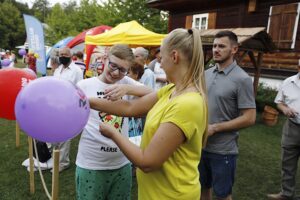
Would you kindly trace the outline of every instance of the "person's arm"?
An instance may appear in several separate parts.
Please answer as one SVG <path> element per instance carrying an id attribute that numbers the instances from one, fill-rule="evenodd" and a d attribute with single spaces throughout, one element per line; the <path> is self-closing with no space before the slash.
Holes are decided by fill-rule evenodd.
<path id="1" fill-rule="evenodd" d="M 100 126 L 100 130 L 103 135 L 112 139 L 118 146 L 121 150 L 132 163 L 139 168 L 144 172 L 150 172 L 159 169 L 162 165 L 174 152 L 186 139 L 184 134 L 179 127 L 172 123 L 162 123 L 157 130 L 150 142 L 148 146 L 143 150 L 136 145 L 132 143 L 124 136 L 118 133 L 116 129 L 112 126 L 107 124 L 101 123 Z"/>
<path id="2" fill-rule="evenodd" d="M 167 81 L 166 77 L 156 77 L 156 81 L 164 83 L 168 82 Z"/>
<path id="3" fill-rule="evenodd" d="M 148 112 L 158 100 L 157 93 L 153 92 L 149 94 L 139 98 L 129 101 L 122 100 L 112 101 L 104 99 L 94 98 L 89 98 L 90 107 L 93 109 L 98 110 L 103 112 L 120 116 L 129 117 L 136 117 L 145 116 Z"/>
<path id="4" fill-rule="evenodd" d="M 242 109 L 241 111 L 241 115 L 238 117 L 234 119 L 229 121 L 211 124 L 209 124 L 208 129 L 208 136 L 210 136 L 216 133 L 220 132 L 224 132 L 238 130 L 244 128 L 245 128 L 254 124 L 256 119 L 256 109 L 252 108 L 250 109 Z"/>
<path id="5" fill-rule="evenodd" d="M 153 91 L 152 89 L 141 84 L 139 85 L 120 84 L 117 84 L 110 86 L 106 89 L 105 90 L 105 95 L 108 100 L 112 100 L 114 101 L 119 99 L 125 95 L 131 95 L 141 97 L 151 93 Z"/>
<path id="6" fill-rule="evenodd" d="M 286 116 L 290 118 L 292 118 L 296 117 L 299 113 L 295 110 L 292 108 L 291 108 L 285 104 L 283 103 L 277 103 L 277 107 L 281 112 L 282 110 L 282 113 Z"/>

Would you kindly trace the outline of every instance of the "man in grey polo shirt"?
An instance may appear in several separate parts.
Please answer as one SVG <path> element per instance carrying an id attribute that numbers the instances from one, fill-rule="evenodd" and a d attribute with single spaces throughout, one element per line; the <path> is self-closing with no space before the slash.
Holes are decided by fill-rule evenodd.
<path id="1" fill-rule="evenodd" d="M 282 135 L 281 146 L 282 150 L 281 157 L 282 161 L 281 172 L 282 179 L 281 182 L 282 186 L 281 188 L 281 192 L 277 194 L 269 194 L 267 198 L 274 200 L 286 200 L 293 199 L 295 195 L 296 183 L 297 164 L 300 156 L 300 61 L 299 59 L 298 69 L 298 73 L 284 80 L 281 86 L 275 99 L 278 109 L 282 111 L 287 118 L 282 130 Z"/>
<path id="2" fill-rule="evenodd" d="M 237 37 L 232 31 L 222 31 L 215 35 L 213 46 L 213 58 L 216 65 L 205 72 L 208 95 L 209 118 L 208 135 L 207 145 L 203 150 L 199 167 L 200 175 L 200 180 L 202 189 L 201 194 L 201 200 L 212 200 L 212 190 L 218 199 L 231 200 L 231 196 L 236 166 L 236 160 L 238 152 L 238 130 L 249 126 L 255 123 L 256 115 L 256 110 L 254 94 L 253 90 L 252 79 L 239 67 L 234 59 L 234 56 L 238 50 L 238 44 Z"/>

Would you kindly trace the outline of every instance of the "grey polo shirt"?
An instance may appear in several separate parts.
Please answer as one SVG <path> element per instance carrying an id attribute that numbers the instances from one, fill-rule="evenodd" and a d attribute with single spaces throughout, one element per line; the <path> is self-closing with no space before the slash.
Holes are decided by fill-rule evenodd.
<path id="1" fill-rule="evenodd" d="M 254 95 L 252 81 L 251 77 L 243 70 L 239 67 L 235 61 L 231 65 L 227 67 L 222 71 L 218 71 L 217 66 L 211 68 L 205 71 L 206 85 L 208 93 L 209 122 L 209 124 L 217 123 L 231 120 L 236 118 L 240 116 L 240 109 L 256 108 Z M 238 130 L 234 131 L 216 133 L 208 138 L 207 145 L 204 150 L 210 152 L 220 154 L 238 154 Z"/>

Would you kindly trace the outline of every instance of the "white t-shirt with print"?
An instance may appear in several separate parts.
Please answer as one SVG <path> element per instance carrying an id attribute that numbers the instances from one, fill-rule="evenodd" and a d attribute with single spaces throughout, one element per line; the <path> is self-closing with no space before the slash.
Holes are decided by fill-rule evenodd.
<path id="1" fill-rule="evenodd" d="M 81 135 L 78 150 L 76 161 L 76 165 L 80 167 L 85 169 L 96 170 L 101 170 L 118 169 L 130 162 L 128 160 L 120 150 L 116 144 L 110 139 L 103 136 L 99 131 L 99 124 L 103 121 L 110 123 L 116 127 L 120 132 L 124 136 L 128 137 L 128 117 L 120 117 L 104 113 L 91 109 L 89 119 Z M 111 85 L 100 81 L 98 77 L 94 77 L 80 81 L 77 85 L 81 88 L 87 97 L 93 97 L 104 98 L 104 91 L 107 87 Z M 115 84 L 120 84 L 141 85 L 140 83 L 126 76 Z M 128 100 L 129 96 L 125 95 L 123 98 L 124 100 Z"/>

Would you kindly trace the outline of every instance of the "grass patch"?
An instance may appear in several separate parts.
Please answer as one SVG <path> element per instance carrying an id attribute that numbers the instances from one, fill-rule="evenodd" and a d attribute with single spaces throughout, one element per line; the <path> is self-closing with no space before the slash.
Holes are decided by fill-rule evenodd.
<path id="1" fill-rule="evenodd" d="M 240 132 L 239 145 L 240 152 L 238 160 L 238 164 L 236 177 L 236 181 L 233 192 L 233 198 L 236 200 L 262 200 L 266 199 L 266 194 L 271 193 L 278 192 L 280 188 L 280 151 L 281 129 L 285 118 L 280 115 L 278 124 L 273 127 L 268 127 L 261 123 L 259 115 L 255 126 L 245 129 Z M 38 173 L 35 173 L 35 194 L 31 195 L 29 191 L 29 174 L 25 168 L 21 164 L 28 156 L 28 148 L 27 137 L 22 131 L 20 138 L 20 147 L 16 149 L 15 142 L 15 122 L 2 119 L 0 119 L 0 151 L 1 158 L 0 173 L 0 200 L 12 200 L 25 199 L 36 200 L 47 199 L 42 186 Z M 72 140 L 70 156 L 71 162 L 71 167 L 60 174 L 59 181 L 59 200 L 70 200 L 75 199 L 75 163 L 79 138 L 79 136 Z M 44 171 L 44 175 L 48 188 L 51 193 L 51 175 L 50 171 Z M 133 180 L 132 200 L 137 200 L 137 185 L 134 177 Z M 300 175 L 296 178 L 300 181 Z M 299 191 L 299 187 L 296 189 Z"/>

